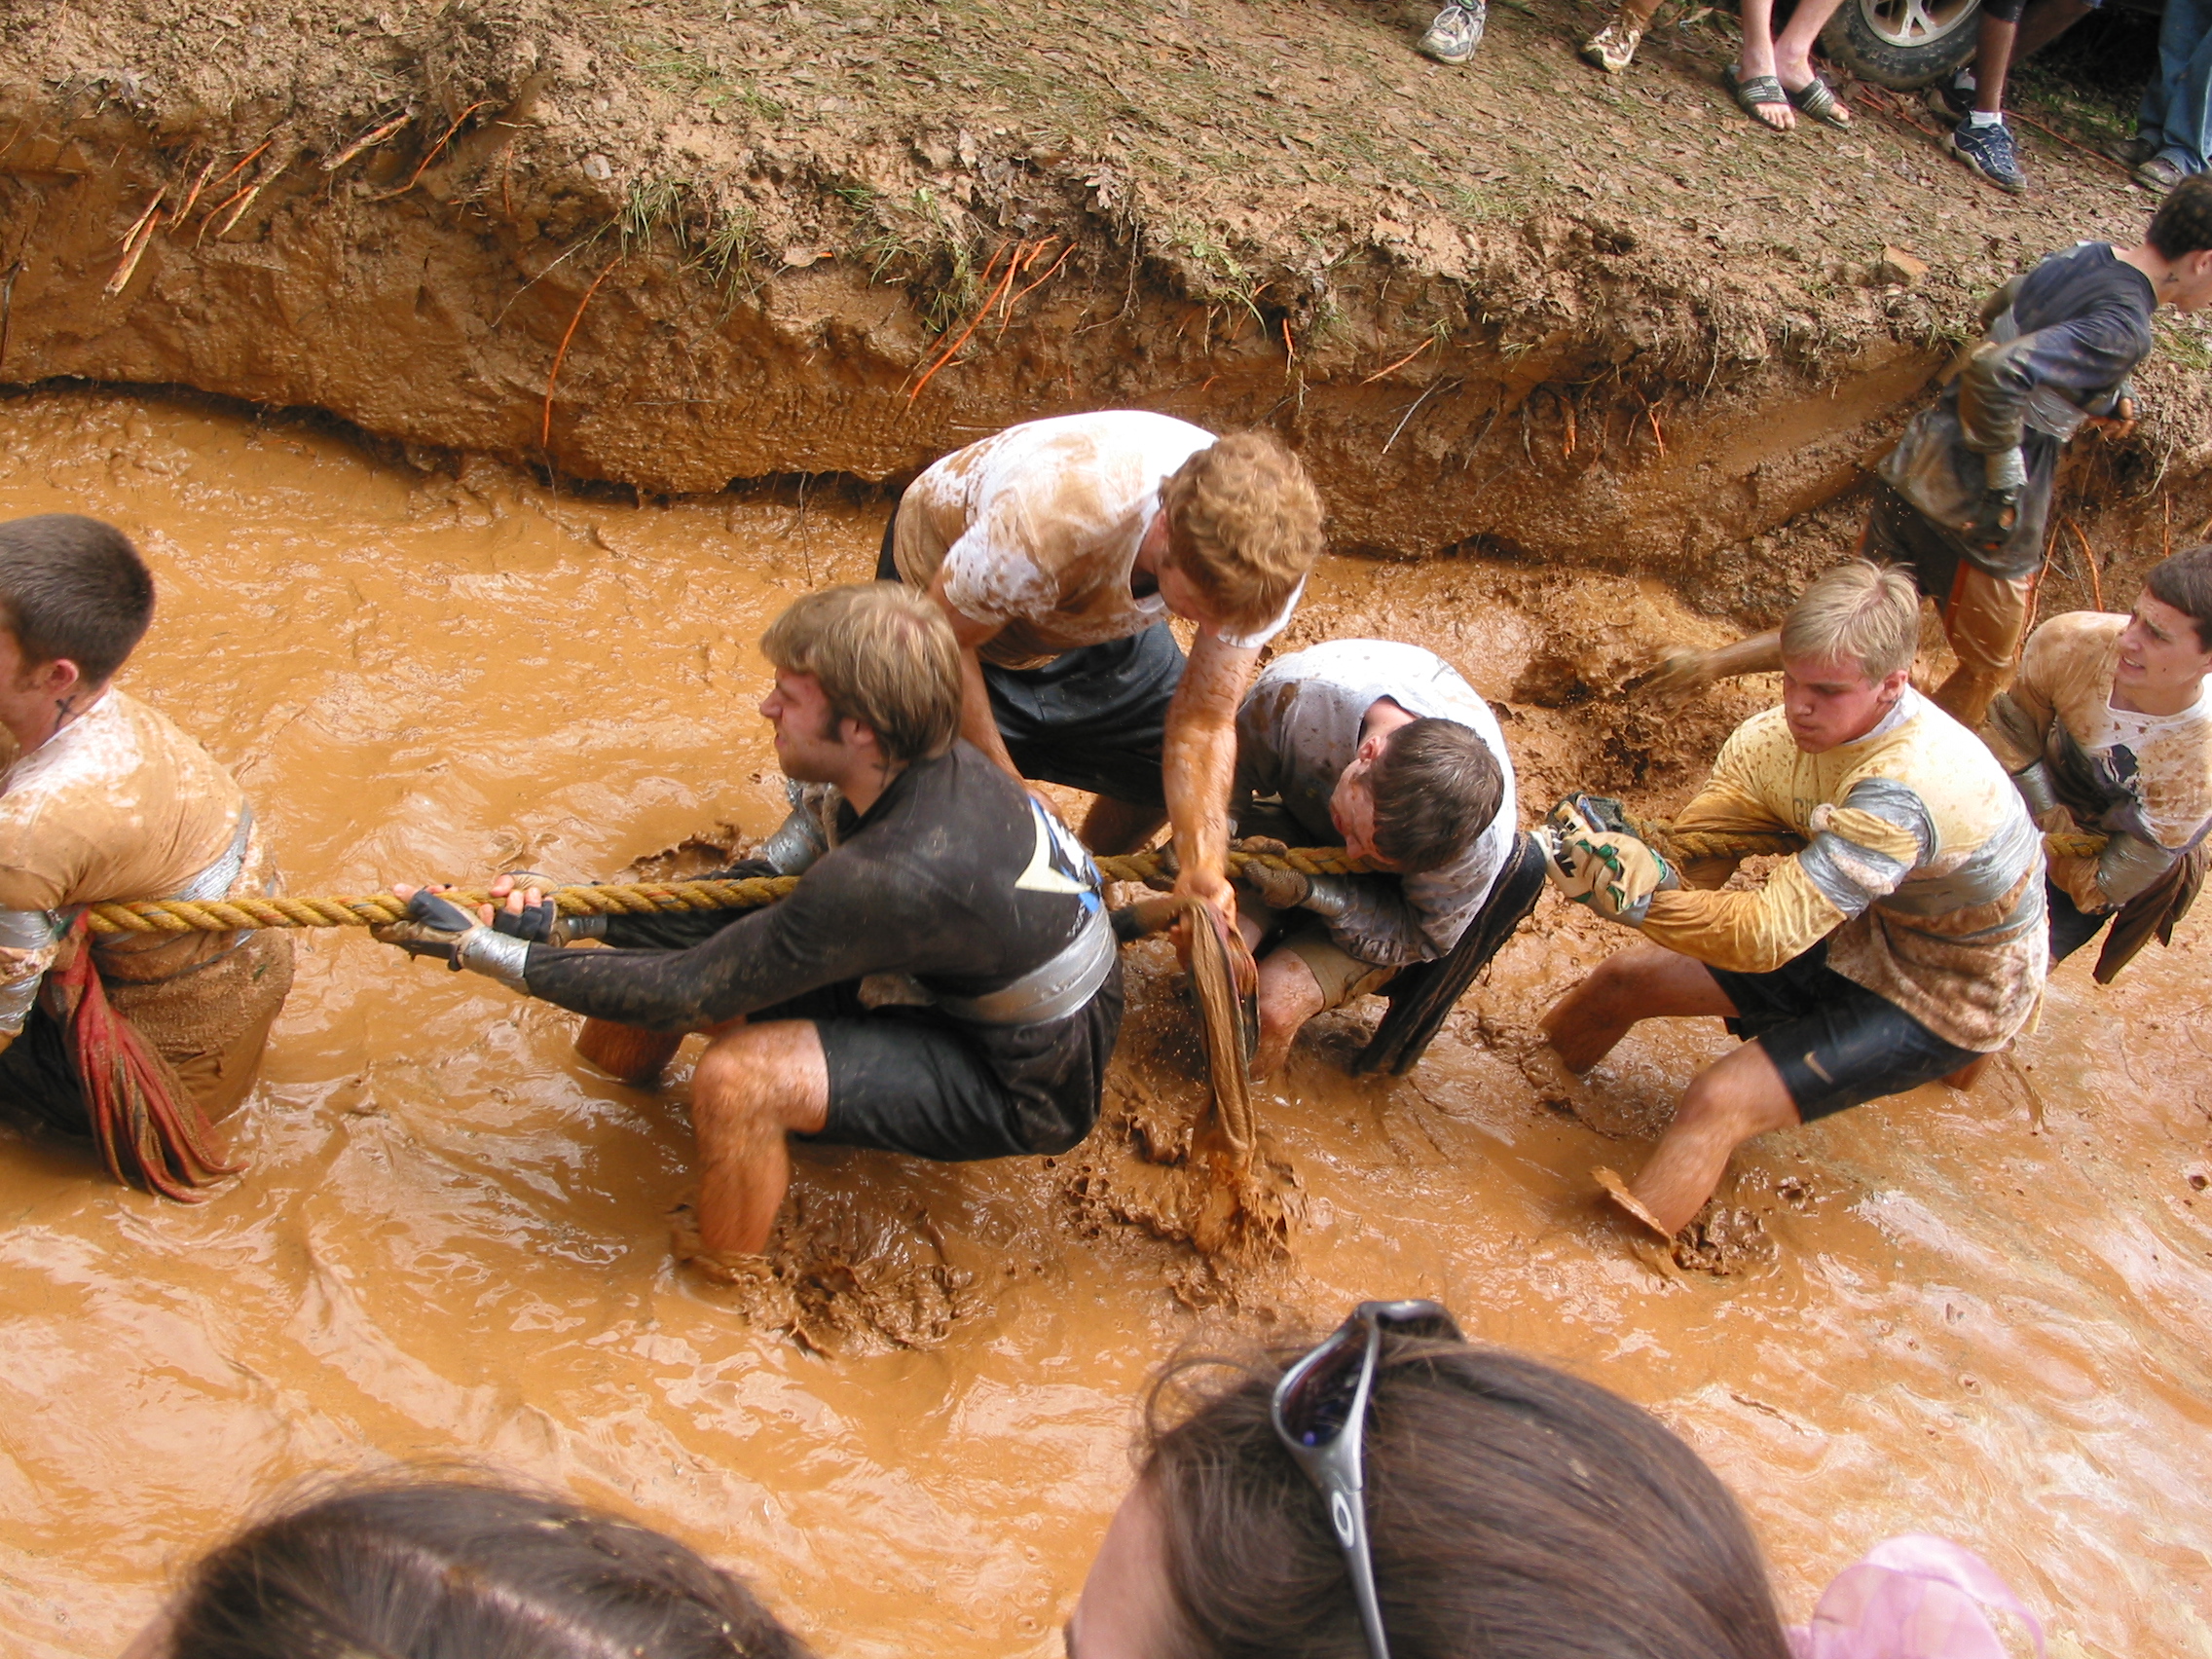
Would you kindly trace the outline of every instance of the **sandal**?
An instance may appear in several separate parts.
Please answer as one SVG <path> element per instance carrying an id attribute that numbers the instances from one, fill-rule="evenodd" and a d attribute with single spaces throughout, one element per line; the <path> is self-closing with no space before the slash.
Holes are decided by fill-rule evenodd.
<path id="1" fill-rule="evenodd" d="M 1801 113 L 1834 129 L 1848 130 L 1852 124 L 1850 111 L 1837 95 L 1831 86 L 1816 72 L 1806 88 L 1793 91 L 1784 88 L 1787 100 Z"/>
<path id="2" fill-rule="evenodd" d="M 1783 132 L 1788 129 L 1778 126 L 1758 113 L 1759 106 L 1788 106 L 1794 103 L 1776 76 L 1755 76 L 1748 80 L 1741 79 L 1736 65 L 1730 64 L 1723 70 L 1723 77 L 1741 109 L 1758 125 L 1771 131 Z"/>

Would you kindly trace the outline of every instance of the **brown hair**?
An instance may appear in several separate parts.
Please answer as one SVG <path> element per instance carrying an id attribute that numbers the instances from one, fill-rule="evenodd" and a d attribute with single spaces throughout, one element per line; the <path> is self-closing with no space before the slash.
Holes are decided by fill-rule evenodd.
<path id="1" fill-rule="evenodd" d="M 571 1502 L 472 1479 L 414 1476 L 348 1488 L 245 1530 L 198 1563 L 171 1618 L 163 1651 L 170 1659 L 315 1659 L 342 1654 L 382 1659 L 443 1659 L 527 1653 L 537 1659 L 599 1659 L 615 1651 L 647 1659 L 808 1659 L 808 1652 L 736 1578 L 661 1533 Z"/>
<path id="2" fill-rule="evenodd" d="M 1322 501 L 1299 460 L 1272 434 L 1258 430 L 1230 433 L 1190 457 L 1162 486 L 1161 500 L 1169 518 L 1171 561 L 1220 612 L 1231 631 L 1248 632 L 1265 627 L 1278 616 L 1321 551 Z"/>
<path id="3" fill-rule="evenodd" d="M 155 600 L 153 578 L 133 545 L 119 529 L 92 518 L 70 514 L 47 514 L 0 523 L 0 622 L 15 636 L 27 668 L 66 659 L 74 662 L 87 684 L 103 684 L 121 668 L 151 623 Z"/>
<path id="4" fill-rule="evenodd" d="M 928 596 L 891 581 L 841 585 L 807 595 L 789 607 L 762 636 L 760 650 L 779 671 L 811 675 L 819 681 L 835 719 L 853 719 L 872 728 L 886 756 L 904 762 L 943 754 L 957 734 L 962 699 L 959 648 L 940 608 Z"/>
<path id="5" fill-rule="evenodd" d="M 1499 810 L 1504 784 L 1496 760 L 1489 747 L 1471 727 L 1454 720 L 1422 718 L 1397 728 L 1368 776 L 1374 799 L 1375 847 L 1402 872 L 1411 874 L 1435 869 L 1456 858 L 1486 830 Z"/>
<path id="6" fill-rule="evenodd" d="M 2212 545 L 2202 545 L 2172 555 L 2152 568 L 2145 575 L 2145 587 L 2154 597 L 2190 616 L 2194 621 L 2200 650 L 2212 650 Z"/>
<path id="7" fill-rule="evenodd" d="M 2184 178 L 2168 192 L 2150 222 L 2144 240 L 2169 262 L 2212 247 L 2212 176 L 2199 172 Z"/>
<path id="8" fill-rule="evenodd" d="M 1643 1411 L 1599 1387 L 1503 1350 L 1384 1333 L 1365 1432 L 1365 1497 L 1379 1597 L 1392 1659 L 1788 1659 L 1762 1557 L 1732 1495 L 1690 1449 Z M 1269 1412 L 1273 1386 L 1296 1353 L 1285 1349 L 1245 1365 L 1171 1426 L 1161 1427 L 1163 1397 L 1206 1359 L 1175 1366 L 1153 1391 L 1142 1483 L 1157 1500 L 1175 1630 L 1164 1659 L 1365 1659 L 1368 1645 L 1323 1499 L 1275 1436 Z"/>
<path id="9" fill-rule="evenodd" d="M 1858 663 L 1869 683 L 1911 666 L 1918 648 L 1920 597 L 1911 575 L 1899 568 L 1856 558 L 1825 571 L 1810 582 L 1785 619 L 1779 644 L 1783 657 L 1797 660 L 1849 659 Z"/>

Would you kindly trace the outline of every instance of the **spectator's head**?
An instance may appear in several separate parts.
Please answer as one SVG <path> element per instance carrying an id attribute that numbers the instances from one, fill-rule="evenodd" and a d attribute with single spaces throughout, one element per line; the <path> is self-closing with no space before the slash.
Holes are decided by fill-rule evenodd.
<path id="1" fill-rule="evenodd" d="M 570 1502 L 473 1481 L 418 1477 L 345 1490 L 245 1530 L 200 1561 L 167 1616 L 134 1647 L 131 1659 L 807 1659 L 808 1652 L 736 1578 L 658 1532 Z"/>
<path id="2" fill-rule="evenodd" d="M 1501 805 L 1503 781 L 1495 756 L 1475 730 L 1457 721 L 1424 717 L 1365 739 L 1342 775 L 1331 800 L 1331 814 L 1349 853 L 1379 859 L 1398 873 L 1415 874 L 1437 868 L 1458 858 L 1491 825 Z"/>
<path id="3" fill-rule="evenodd" d="M 1228 434 L 1191 457 L 1164 483 L 1161 497 L 1168 520 L 1169 551 L 1161 571 L 1163 594 L 1173 608 L 1234 635 L 1263 630 L 1281 613 L 1322 550 L 1322 507 L 1318 495 L 1298 459 L 1269 432 L 1246 431 Z M 1197 605 L 1177 605 L 1174 578 L 1190 588 Z"/>
<path id="4" fill-rule="evenodd" d="M 2173 267 L 2171 281 L 2160 285 L 2157 298 L 2184 312 L 2195 312 L 2212 300 L 2212 175 L 2197 172 L 2182 180 L 2170 190 L 2153 216 L 2145 236 L 2146 242 Z"/>
<path id="5" fill-rule="evenodd" d="M 70 514 L 47 514 L 0 523 L 0 625 L 16 654 L 11 681 L 67 664 L 66 678 L 81 689 L 95 690 L 114 677 L 147 630 L 154 608 L 154 582 L 138 553 L 121 530 L 92 518 Z"/>
<path id="6" fill-rule="evenodd" d="M 2203 680 L 2212 670 L 2212 546 L 2200 546 L 2172 555 L 2151 569 L 2127 627 L 2121 633 L 2114 674 L 2114 684 L 2144 708 L 2188 707 Z"/>
<path id="7" fill-rule="evenodd" d="M 1523 1357 L 1451 1341 L 1383 1330 L 1364 1430 L 1364 1512 L 1382 1622 L 1392 1659 L 1786 1659 L 1788 1652 L 1759 1552 L 1736 1502 L 1696 1455 L 1645 1412 L 1598 1387 Z M 1270 1408 L 1275 1386 L 1298 1353 L 1285 1349 L 1228 1367 L 1210 1388 L 1190 1383 L 1201 1360 L 1176 1366 L 1154 1391 L 1141 1475 L 1108 1533 L 1068 1634 L 1073 1659 L 1368 1659 L 1370 1650 L 1327 1501 L 1276 1434 Z M 1168 1419 L 1170 1394 L 1184 1394 L 1190 1408 Z"/>
<path id="8" fill-rule="evenodd" d="M 1819 754 L 1866 735 L 1894 707 L 1905 689 L 1919 639 L 1919 596 L 1911 575 L 1899 569 L 1857 558 L 1827 570 L 1811 582 L 1787 616 L 1781 634 L 1786 714 L 1793 739 L 1804 753 Z"/>
<path id="9" fill-rule="evenodd" d="M 808 771 L 810 745 L 871 741 L 886 760 L 902 763 L 940 756 L 957 734 L 962 693 L 959 648 L 940 608 L 924 594 L 897 583 L 872 582 L 839 586 L 806 595 L 785 610 L 761 638 L 761 651 L 777 672 L 777 688 L 762 705 L 762 714 L 777 725 L 777 749 L 789 776 L 822 782 Z"/>

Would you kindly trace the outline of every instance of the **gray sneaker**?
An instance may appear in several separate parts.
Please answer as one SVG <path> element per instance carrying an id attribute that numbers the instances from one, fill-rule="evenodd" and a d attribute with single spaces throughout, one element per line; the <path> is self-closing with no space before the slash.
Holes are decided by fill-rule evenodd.
<path id="1" fill-rule="evenodd" d="M 1482 39 L 1487 19 L 1487 0 L 1451 0 L 1438 13 L 1419 43 L 1419 51 L 1437 61 L 1449 65 L 1464 64 L 1472 58 Z"/>

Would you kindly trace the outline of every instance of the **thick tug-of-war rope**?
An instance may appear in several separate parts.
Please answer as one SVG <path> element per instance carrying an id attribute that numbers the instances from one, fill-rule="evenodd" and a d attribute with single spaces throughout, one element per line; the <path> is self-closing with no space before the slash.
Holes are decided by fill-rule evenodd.
<path id="1" fill-rule="evenodd" d="M 388 892 L 353 898 L 276 897 L 205 901 L 172 900 L 90 905 L 84 919 L 92 934 L 220 932 L 266 928 L 373 927 L 405 919 L 405 905 Z M 796 885 L 795 876 L 735 880 L 612 883 L 560 887 L 549 895 L 564 915 L 635 914 L 758 907 L 778 901 Z M 1791 853 L 1802 845 L 1798 837 L 1784 833 L 1677 831 L 1661 821 L 1635 824 L 1638 834 L 1677 864 L 1705 858 Z M 1364 873 L 1373 867 L 1336 848 L 1290 849 L 1277 855 L 1230 849 L 1225 862 L 1232 877 L 1252 864 L 1312 875 Z M 1148 881 L 1164 871 L 1161 853 L 1101 857 L 1094 863 L 1108 881 Z M 2046 849 L 2054 856 L 2095 856 L 2106 842 L 2099 834 L 2047 834 Z M 454 890 L 445 896 L 469 907 L 491 901 L 485 889 Z"/>
<path id="2" fill-rule="evenodd" d="M 281 897 L 204 901 L 173 900 L 97 904 L 87 908 L 86 923 L 94 934 L 216 932 L 267 928 L 374 927 L 406 919 L 405 904 L 389 893 L 348 898 Z M 796 876 L 747 879 L 611 883 L 560 887 L 549 894 L 564 915 L 633 914 L 759 907 L 780 900 L 796 885 Z M 1251 862 L 1311 875 L 1358 873 L 1371 868 L 1364 862 L 1348 859 L 1341 848 L 1292 849 L 1278 855 L 1229 851 L 1226 864 L 1233 877 Z M 1144 881 L 1162 872 L 1162 861 L 1158 853 L 1101 858 L 1095 862 L 1108 881 Z M 491 902 L 487 890 L 451 890 L 444 896 L 465 907 Z"/>

